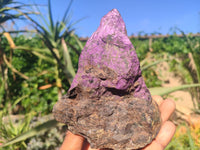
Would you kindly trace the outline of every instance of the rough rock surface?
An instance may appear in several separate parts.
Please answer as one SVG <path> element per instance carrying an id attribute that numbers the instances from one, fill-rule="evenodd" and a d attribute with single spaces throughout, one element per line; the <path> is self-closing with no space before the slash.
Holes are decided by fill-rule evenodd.
<path id="1" fill-rule="evenodd" d="M 118 150 L 122 150 L 137 149 L 143 147 L 148 144 L 154 139 L 158 132 L 161 124 L 160 113 L 157 104 L 152 99 L 149 91 L 146 86 L 142 77 L 138 58 L 132 44 L 128 38 L 126 31 L 125 24 L 121 16 L 117 10 L 113 9 L 106 15 L 102 18 L 101 23 L 98 29 L 88 40 L 83 50 L 79 59 L 79 66 L 78 71 L 68 92 L 68 94 L 59 100 L 54 107 L 53 111 L 55 119 L 68 125 L 68 129 L 75 134 L 83 135 L 91 145 L 92 148 L 110 148 Z"/>

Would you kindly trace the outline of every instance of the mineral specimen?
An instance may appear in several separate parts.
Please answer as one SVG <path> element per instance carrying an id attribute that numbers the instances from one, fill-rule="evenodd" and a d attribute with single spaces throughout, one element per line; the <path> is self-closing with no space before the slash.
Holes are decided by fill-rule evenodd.
<path id="1" fill-rule="evenodd" d="M 68 93 L 57 102 L 53 109 L 54 117 L 59 121 L 68 125 L 68 128 L 72 133 L 80 135 L 86 138 L 92 148 L 110 148 L 118 150 L 124 150 L 137 149 L 145 146 L 153 140 L 159 131 L 161 123 L 160 114 L 157 104 L 153 101 L 141 75 L 140 64 L 133 46 L 128 37 L 126 31 L 125 24 L 121 16 L 117 10 L 113 9 L 106 15 L 101 20 L 100 26 L 97 30 L 88 40 L 83 50 L 79 59 L 79 64 L 78 71 L 68 92 Z"/>

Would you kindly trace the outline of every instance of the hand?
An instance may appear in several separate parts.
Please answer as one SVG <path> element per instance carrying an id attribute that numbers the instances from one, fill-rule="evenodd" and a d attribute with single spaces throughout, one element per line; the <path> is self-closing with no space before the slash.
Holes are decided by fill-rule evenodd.
<path id="1" fill-rule="evenodd" d="M 159 96 L 153 96 L 153 98 L 157 103 L 159 106 L 160 111 L 161 113 L 162 125 L 160 130 L 156 138 L 148 145 L 144 148 L 142 149 L 145 150 L 164 150 L 164 149 L 168 144 L 171 140 L 175 132 L 175 125 L 170 121 L 168 121 L 169 118 L 174 111 L 175 109 L 175 102 L 169 99 L 164 100 Z M 91 149 L 89 143 L 82 137 L 78 135 L 75 135 L 68 131 L 65 138 L 60 150 L 98 150 L 96 149 Z"/>
<path id="2" fill-rule="evenodd" d="M 160 111 L 161 113 L 162 125 L 160 130 L 157 136 L 149 145 L 142 149 L 145 150 L 164 150 L 164 148 L 168 145 L 172 138 L 175 132 L 175 128 L 176 128 L 174 124 L 170 121 L 168 121 L 169 118 L 174 111 L 175 109 L 175 104 L 173 100 L 169 99 L 163 100 L 162 97 L 158 96 L 153 96 L 153 98 L 157 103 L 159 106 Z"/>

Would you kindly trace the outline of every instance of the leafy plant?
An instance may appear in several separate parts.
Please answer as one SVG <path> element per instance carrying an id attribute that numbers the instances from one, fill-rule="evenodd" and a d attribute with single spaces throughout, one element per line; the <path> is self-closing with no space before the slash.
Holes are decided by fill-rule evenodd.
<path id="1" fill-rule="evenodd" d="M 21 118 L 20 120 L 20 116 L 16 116 L 15 122 L 14 119 L 11 120 L 10 116 L 3 117 L 3 113 L 1 111 L 0 113 L 0 138 L 1 136 L 0 141 L 1 139 L 0 143 L 3 142 L 5 142 L 5 140 L 11 139 L 29 130 L 29 126 L 31 121 L 32 115 L 31 113 L 27 114 L 23 119 Z M 11 149 L 26 148 L 26 144 L 23 139 L 23 141 L 19 143 L 14 145 L 10 145 L 4 149 Z"/>
<path id="2" fill-rule="evenodd" d="M 73 78 L 75 74 L 74 68 L 73 68 L 70 55 L 66 46 L 65 39 L 71 40 L 69 39 L 75 37 L 74 33 L 73 35 L 73 30 L 72 28 L 73 24 L 68 23 L 70 22 L 68 14 L 72 3 L 73 1 L 71 0 L 67 8 L 63 17 L 62 21 L 56 21 L 56 23 L 55 24 L 52 16 L 51 3 L 51 2 L 52 1 L 48 0 L 48 7 L 49 21 L 45 21 L 47 20 L 44 18 L 43 19 L 47 27 L 44 26 L 40 24 L 34 20 L 28 17 L 34 24 L 35 22 L 36 27 L 35 27 L 41 38 L 44 42 L 44 43 L 50 51 L 55 60 L 57 64 L 57 67 L 60 67 L 61 70 L 64 74 L 69 83 L 71 83 Z M 60 80 L 59 77 L 59 69 L 55 69 L 57 70 L 57 81 Z M 77 39 L 78 44 L 80 43 L 77 38 L 74 39 Z M 77 51 L 74 47 L 71 47 Z M 64 61 L 66 63 L 63 63 L 63 59 Z"/>
<path id="3" fill-rule="evenodd" d="M 37 13 L 32 11 L 29 9 L 31 5 L 29 5 L 19 2 L 17 2 L 13 0 L 0 0 L 0 29 L 4 32 L 6 32 L 6 30 L 4 26 L 2 25 L 5 23 L 9 21 L 13 22 L 17 19 L 25 19 L 25 15 L 29 16 L 29 15 L 33 14 L 37 14 Z M 16 32 L 16 33 L 20 31 L 13 31 L 11 32 Z M 1 35 L 3 33 L 0 33 L 0 37 Z"/>
<path id="4" fill-rule="evenodd" d="M 55 80 L 56 78 L 56 86 L 58 89 L 58 96 L 61 97 L 62 95 L 62 91 L 63 89 L 67 90 L 72 81 L 75 74 L 75 71 L 71 56 L 72 54 L 74 57 L 74 53 L 77 53 L 76 57 L 77 59 L 80 53 L 80 48 L 82 48 L 82 45 L 79 40 L 73 32 L 75 30 L 71 27 L 75 24 L 70 22 L 70 17 L 68 14 L 73 1 L 71 0 L 66 10 L 62 20 L 54 22 L 52 15 L 51 5 L 51 1 L 49 0 L 48 1 L 48 8 L 49 20 L 47 20 L 41 16 L 45 25 L 43 25 L 34 20 L 28 16 L 25 16 L 35 24 L 35 28 L 39 36 L 44 43 L 45 45 L 48 49 L 50 53 L 45 53 L 41 51 L 39 52 L 37 49 L 28 47 L 19 47 L 17 48 L 22 48 L 23 50 L 27 50 L 31 49 L 31 53 L 32 53 L 37 56 L 44 60 L 53 61 Z M 68 83 L 69 84 L 62 85 L 62 82 L 66 82 L 67 79 Z M 79 45 L 78 49 L 74 45 Z"/>

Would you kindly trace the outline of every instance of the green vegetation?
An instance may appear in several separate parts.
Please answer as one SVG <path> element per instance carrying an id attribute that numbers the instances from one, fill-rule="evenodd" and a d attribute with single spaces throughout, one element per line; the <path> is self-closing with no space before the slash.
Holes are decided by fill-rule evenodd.
<path id="1" fill-rule="evenodd" d="M 174 137 L 173 138 L 171 142 L 167 147 L 166 150 L 199 150 L 200 146 L 200 130 L 199 125 L 189 127 L 186 125 L 183 124 L 179 125 L 176 132 Z"/>
<path id="2" fill-rule="evenodd" d="M 1 29 L 0 38 L 0 143 L 3 143 L 3 149 L 54 149 L 60 145 L 62 141 L 67 127 L 54 121 L 51 113 L 53 106 L 60 96 L 64 95 L 67 91 L 78 67 L 78 58 L 85 43 L 80 41 L 77 35 L 74 34 L 73 26 L 69 24 L 70 20 L 68 14 L 73 1 L 70 1 L 69 6 L 66 10 L 62 20 L 54 22 L 52 15 L 50 0 L 48 1 L 49 19 L 42 18 L 44 25 L 39 23 L 31 18 L 29 14 L 33 14 L 30 6 L 9 0 L 0 0 L 0 25 Z M 200 113 L 200 91 L 199 87 L 200 81 L 200 36 L 185 35 L 183 31 L 177 30 L 183 36 L 171 35 L 167 37 L 155 38 L 152 37 L 146 38 L 139 37 L 131 39 L 140 60 L 144 78 L 147 85 L 153 93 L 167 97 L 169 93 L 177 89 L 175 88 L 171 89 L 162 87 L 163 83 L 168 81 L 163 81 L 160 76 L 160 71 L 158 66 L 163 63 L 168 64 L 170 73 L 172 72 L 181 79 L 182 84 L 181 88 L 189 88 L 190 93 L 198 100 L 194 105 L 194 113 Z M 167 149 L 200 149 L 200 131 L 198 125 L 192 126 L 184 125 L 185 132 L 179 132 L 183 125 L 178 125 L 179 127 L 175 136 Z M 35 33 L 30 36 L 23 34 L 15 34 L 21 31 L 8 31 L 3 24 L 18 19 L 25 19 L 31 21 L 35 26 Z M 9 17 L 2 18 L 11 10 L 17 10 Z M 28 7 L 29 12 L 24 12 L 24 7 Z M 11 33 L 15 33 L 14 37 Z M 188 87 L 195 86 L 195 88 Z"/>

